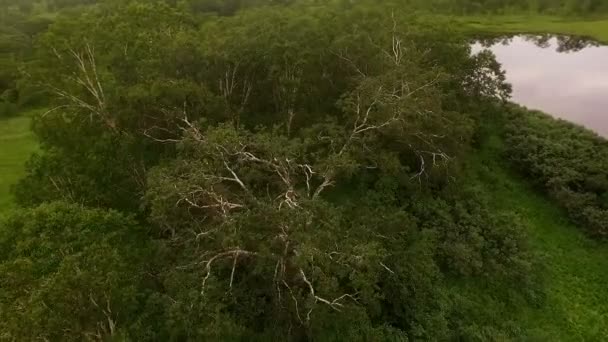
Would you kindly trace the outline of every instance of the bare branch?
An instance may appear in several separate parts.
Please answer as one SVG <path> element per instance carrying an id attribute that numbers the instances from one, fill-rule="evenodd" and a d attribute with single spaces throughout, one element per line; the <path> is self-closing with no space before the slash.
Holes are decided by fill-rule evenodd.
<path id="1" fill-rule="evenodd" d="M 309 289 L 311 296 L 315 299 L 315 303 L 320 302 L 325 304 L 329 306 L 334 310 L 340 312 L 342 307 L 345 306 L 340 302 L 346 298 L 350 298 L 356 301 L 352 295 L 346 294 L 342 295 L 331 301 L 316 295 L 314 287 L 307 277 L 301 268 L 299 271 L 301 278 L 307 285 Z M 310 309 L 307 314 L 306 321 L 309 322 L 311 314 L 314 309 L 314 304 Z"/>
<path id="2" fill-rule="evenodd" d="M 395 272 L 383 263 L 381 261 L 379 264 L 385 269 L 392 274 L 395 274 Z"/>
<path id="3" fill-rule="evenodd" d="M 228 171 L 232 174 L 233 178 L 229 178 L 221 177 L 222 179 L 229 180 L 233 181 L 240 185 L 240 186 L 243 190 L 248 191 L 247 187 L 244 184 L 237 175 L 234 171 L 227 163 L 224 159 L 223 162 L 223 163 Z"/>
<path id="4" fill-rule="evenodd" d="M 359 75 L 365 78 L 367 76 L 356 64 L 353 60 L 347 57 L 345 53 L 341 51 L 342 52 L 337 53 L 333 51 L 331 51 L 331 53 L 343 60 L 347 62 Z"/>
<path id="5" fill-rule="evenodd" d="M 233 283 L 236 266 L 239 254 L 240 253 L 237 253 L 234 255 L 232 269 L 231 273 L 229 286 L 230 290 L 232 289 L 232 285 Z"/>
<path id="6" fill-rule="evenodd" d="M 240 255 L 249 256 L 254 256 L 258 254 L 256 253 L 243 250 L 237 247 L 237 248 L 223 252 L 218 253 L 212 257 L 208 260 L 203 262 L 205 266 L 206 276 L 203 278 L 201 294 L 204 296 L 205 289 L 206 287 L 206 283 L 212 272 L 213 263 L 220 259 L 229 257 L 233 257 L 235 261 L 233 261 L 233 272 L 236 267 L 236 260 Z M 231 288 L 234 275 L 234 272 L 231 276 L 230 288 Z"/>
<path id="7" fill-rule="evenodd" d="M 57 96 L 73 104 L 71 106 L 84 109 L 90 113 L 90 118 L 92 121 L 93 115 L 97 115 L 110 129 L 117 130 L 117 125 L 116 120 L 109 115 L 106 110 L 106 101 L 104 92 L 98 72 L 94 52 L 90 45 L 87 42 L 83 52 L 77 52 L 70 47 L 68 50 L 74 59 L 78 72 L 72 79 L 79 85 L 83 87 L 86 93 L 93 98 L 94 104 L 89 103 L 81 98 L 66 91 L 50 85 L 49 86 Z M 62 60 L 62 58 L 53 47 L 57 57 Z"/>
<path id="8" fill-rule="evenodd" d="M 304 324 L 300 314 L 299 309 L 298 301 L 293 292 L 291 288 L 288 284 L 287 282 L 283 281 L 283 284 L 286 286 L 290 293 L 295 306 L 296 311 L 296 315 L 301 324 Z"/>

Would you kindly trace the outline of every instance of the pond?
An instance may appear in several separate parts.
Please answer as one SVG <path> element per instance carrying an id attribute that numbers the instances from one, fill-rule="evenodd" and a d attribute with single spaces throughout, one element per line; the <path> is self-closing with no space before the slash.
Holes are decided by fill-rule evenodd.
<path id="1" fill-rule="evenodd" d="M 565 119 L 582 125 L 608 138 L 608 46 L 601 46 L 591 41 L 574 37 L 556 36 L 514 36 L 516 37 L 487 40 L 474 44 L 473 52 L 486 48 L 492 50 L 506 72 L 507 81 L 513 85 L 512 100 L 531 109 L 537 109 L 559 118 Z"/>

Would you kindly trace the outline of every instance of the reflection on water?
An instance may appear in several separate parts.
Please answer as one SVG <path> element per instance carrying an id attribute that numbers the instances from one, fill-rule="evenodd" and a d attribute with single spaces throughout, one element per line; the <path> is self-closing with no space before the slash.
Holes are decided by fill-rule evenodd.
<path id="1" fill-rule="evenodd" d="M 543 35 L 541 36 L 519 36 L 486 40 L 474 44 L 472 51 L 476 52 L 486 48 L 492 50 L 506 71 L 507 81 L 513 85 L 513 101 L 533 109 L 538 109 L 560 118 L 566 119 L 583 125 L 603 135 L 608 137 L 608 46 L 600 46 L 592 41 L 576 37 Z"/>
<path id="2" fill-rule="evenodd" d="M 560 52 L 576 52 L 588 47 L 598 47 L 601 45 L 593 40 L 585 37 L 577 36 L 554 35 L 546 34 L 540 35 L 521 35 L 503 36 L 481 39 L 477 41 L 482 47 L 491 48 L 498 44 L 509 46 L 515 38 L 524 40 L 524 41 L 532 43 L 538 47 L 543 48 L 548 48 L 555 47 L 555 51 Z"/>

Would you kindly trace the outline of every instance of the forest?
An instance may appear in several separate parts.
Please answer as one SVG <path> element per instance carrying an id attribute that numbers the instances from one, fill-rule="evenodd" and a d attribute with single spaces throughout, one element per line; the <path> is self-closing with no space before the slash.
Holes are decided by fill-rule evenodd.
<path id="1" fill-rule="evenodd" d="M 553 304 L 546 256 L 539 253 L 529 231 L 535 222 L 514 207 L 497 205 L 498 192 L 518 187 L 504 183 L 503 168 L 517 174 L 582 232 L 582 238 L 601 245 L 608 236 L 608 141 L 588 130 L 512 104 L 504 70 L 490 51 L 471 53 L 471 32 L 446 19 L 429 20 L 428 10 L 451 14 L 500 13 L 543 13 L 578 16 L 608 12 L 606 1 L 516 0 L 350 1 L 178 0 L 8 0 L 0 1 L 0 122 L 31 113 L 31 127 L 37 146 L 11 190 L 11 207 L 0 210 L 0 340 L 13 341 L 408 341 L 412 340 L 461 341 L 551 340 L 552 332 L 533 328 L 521 318 Z M 589 340 L 608 335 L 608 326 L 578 333 Z"/>

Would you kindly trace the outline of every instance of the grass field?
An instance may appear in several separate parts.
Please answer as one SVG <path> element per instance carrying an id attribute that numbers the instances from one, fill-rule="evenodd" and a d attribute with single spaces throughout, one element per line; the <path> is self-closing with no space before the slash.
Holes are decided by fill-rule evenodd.
<path id="1" fill-rule="evenodd" d="M 475 156 L 478 170 L 483 170 L 486 175 L 491 175 L 485 182 L 485 186 L 492 194 L 493 202 L 489 204 L 499 210 L 514 210 L 527 221 L 531 247 L 540 257 L 545 267 L 546 285 L 546 300 L 543 306 L 536 309 L 526 309 L 517 322 L 530 332 L 532 340 L 547 341 L 604 341 L 608 339 L 608 245 L 598 243 L 588 238 L 575 226 L 570 223 L 564 213 L 556 206 L 508 169 L 501 160 L 502 144 L 499 133 L 501 122 L 491 122 L 496 127 L 489 129 L 493 133 L 486 140 L 479 154 Z"/>
<path id="2" fill-rule="evenodd" d="M 0 212 L 4 211 L 12 206 L 9 191 L 11 186 L 22 176 L 25 162 L 29 157 L 32 152 L 36 150 L 36 144 L 30 129 L 30 116 L 26 114 L 15 118 L 0 120 Z"/>
<path id="3" fill-rule="evenodd" d="M 451 18 L 457 25 L 467 32 L 478 33 L 506 33 L 510 34 L 537 33 L 546 33 L 572 35 L 576 35 L 589 37 L 601 42 L 608 44 L 608 18 L 582 19 L 577 19 L 538 15 L 522 16 L 493 15 L 489 16 L 460 16 Z"/>

